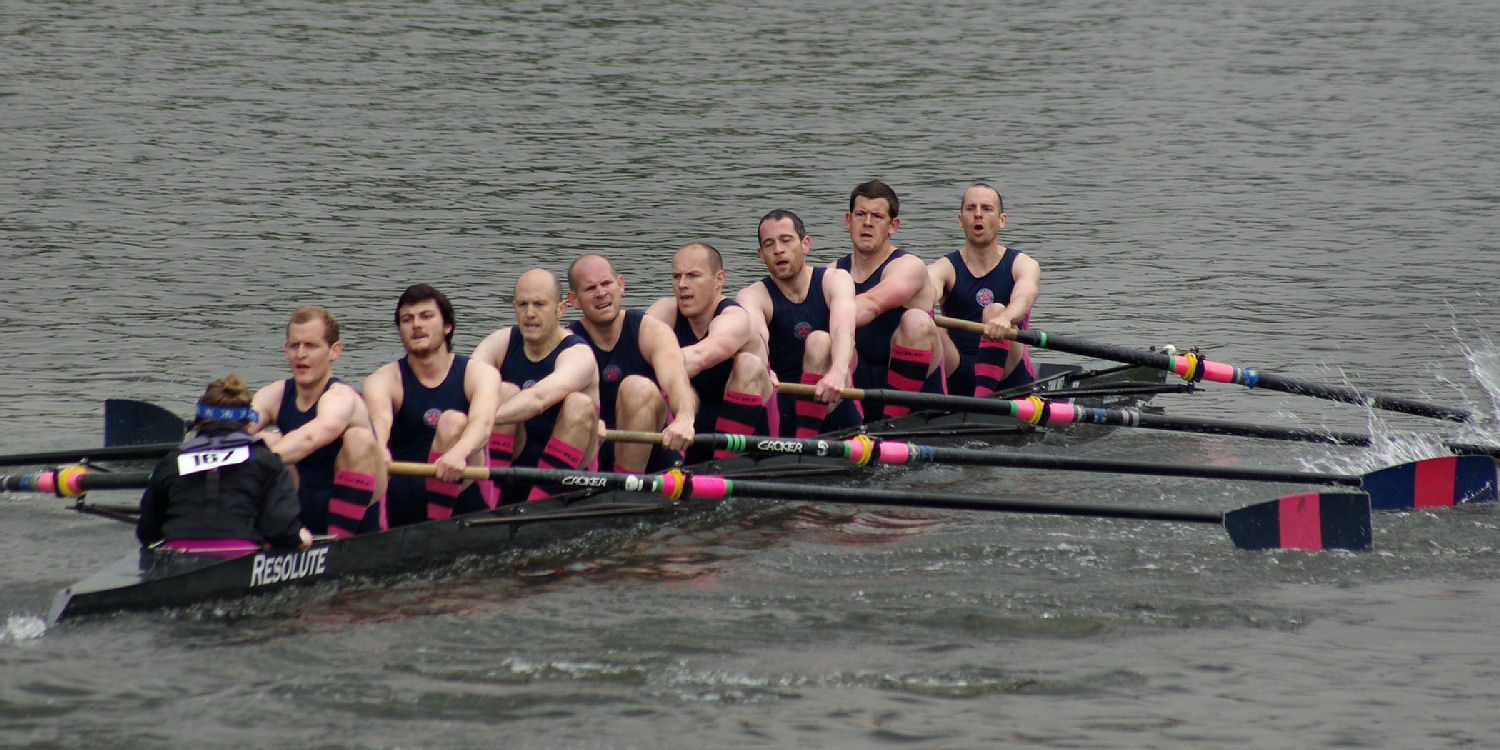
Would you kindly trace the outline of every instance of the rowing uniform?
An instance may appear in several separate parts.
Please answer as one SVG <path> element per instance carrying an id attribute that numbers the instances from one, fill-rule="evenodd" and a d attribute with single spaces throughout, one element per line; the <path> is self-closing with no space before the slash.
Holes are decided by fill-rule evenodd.
<path id="1" fill-rule="evenodd" d="M 464 387 L 469 357 L 455 354 L 443 381 L 431 389 L 423 385 L 409 366 L 407 356 L 397 361 L 402 384 L 402 405 L 393 416 L 388 448 L 394 461 L 428 462 L 435 458 L 432 448 L 438 422 L 443 412 L 449 410 L 468 412 L 469 402 Z M 393 527 L 428 520 L 428 479 L 423 477 L 393 475 L 388 479 L 387 498 L 388 526 Z M 455 514 L 482 510 L 488 507 L 476 491 L 465 490 L 458 497 L 453 508 Z"/>
<path id="2" fill-rule="evenodd" d="M 1008 305 L 1014 289 L 1013 265 L 1020 252 L 1007 246 L 998 264 L 983 277 L 975 277 L 959 251 L 950 252 L 944 256 L 955 269 L 954 285 L 942 306 L 945 316 L 979 322 L 986 307 L 994 303 Z M 949 393 L 968 395 L 974 393 L 975 371 L 982 340 L 979 334 L 953 329 L 948 332 L 960 355 L 957 369 L 948 380 Z M 1013 344 L 1024 348 L 1019 365 L 994 390 L 1003 390 L 1034 381 L 1034 369 L 1024 345 Z M 1007 351 L 1013 342 L 1006 340 L 992 344 Z M 1017 329 L 1027 329 L 1029 316 L 1016 324 Z"/>
<path id="3" fill-rule="evenodd" d="M 599 403 L 601 417 L 609 430 L 616 427 L 616 404 L 620 385 L 629 375 L 640 375 L 655 383 L 655 369 L 640 350 L 639 333 L 645 314 L 638 310 L 623 311 L 625 319 L 621 332 L 613 348 L 609 350 L 601 349 L 587 331 L 582 320 L 571 323 L 569 330 L 588 344 L 594 352 L 599 372 Z M 645 468 L 649 473 L 671 468 L 680 458 L 680 454 L 655 445 Z M 607 440 L 599 447 L 598 462 L 600 467 L 610 468 L 614 466 L 613 444 Z"/>
<path id="4" fill-rule="evenodd" d="M 520 326 L 512 326 L 505 355 L 499 369 L 502 380 L 517 385 L 524 390 L 531 387 L 555 371 L 556 360 L 561 353 L 571 347 L 586 342 L 578 336 L 570 334 L 563 337 L 556 347 L 540 360 L 534 362 L 526 356 Z M 563 405 L 558 403 L 524 422 L 525 439 L 521 454 L 517 456 L 514 465 L 521 466 L 536 466 L 554 430 Z"/>
<path id="5" fill-rule="evenodd" d="M 829 331 L 831 315 L 823 289 L 824 267 L 815 267 L 806 297 L 801 303 L 794 303 L 785 296 L 772 278 L 766 276 L 760 281 L 766 288 L 772 304 L 772 314 L 768 326 L 769 361 L 780 382 L 799 383 L 803 377 L 802 366 L 805 350 L 805 340 L 815 330 Z M 862 420 L 854 402 L 845 400 L 827 413 L 819 432 L 860 426 Z M 778 394 L 780 425 L 779 435 L 789 436 L 793 435 L 797 423 L 796 398 Z"/>
<path id="6" fill-rule="evenodd" d="M 734 368 L 734 358 L 730 357 L 710 368 L 705 369 L 690 379 L 690 383 L 698 395 L 699 403 L 694 425 L 695 433 L 704 434 L 720 431 L 720 418 L 725 406 L 725 397 L 728 383 Z M 694 331 L 690 320 L 678 311 L 673 328 L 680 346 L 685 348 L 699 343 L 702 339 Z M 749 426 L 752 434 L 768 434 L 771 430 L 769 409 L 757 408 L 757 423 Z M 685 452 L 685 461 L 690 464 L 714 458 L 714 449 L 692 446 Z M 726 298 L 720 300 L 714 311 L 715 319 L 728 308 L 741 306 L 732 300 Z"/>
<path id="7" fill-rule="evenodd" d="M 293 548 L 300 546 L 299 503 L 293 479 L 280 458 L 259 439 L 226 422 L 210 422 L 165 456 L 153 470 L 142 499 L 136 537 L 147 546 L 163 540 L 244 540 L 256 546 L 267 544 Z"/>
<path id="8" fill-rule="evenodd" d="M 858 354 L 850 382 L 854 387 L 867 389 L 892 387 L 888 375 L 892 354 L 892 341 L 907 307 L 898 306 L 881 313 L 868 323 L 855 330 L 855 349 Z M 941 366 L 927 373 L 930 354 L 919 370 L 921 375 L 908 389 L 936 393 L 945 392 Z M 855 283 L 855 295 L 866 293 L 879 284 L 888 265 L 897 259 L 907 255 L 907 251 L 897 248 L 870 275 L 865 281 Z M 852 273 L 852 253 L 837 260 L 836 266 Z M 879 411 L 865 416 L 872 419 L 880 417 Z"/>

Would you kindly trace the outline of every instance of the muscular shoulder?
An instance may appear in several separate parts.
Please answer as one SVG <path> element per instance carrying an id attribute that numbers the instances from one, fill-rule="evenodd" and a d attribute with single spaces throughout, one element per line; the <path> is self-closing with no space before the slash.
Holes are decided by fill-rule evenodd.
<path id="1" fill-rule="evenodd" d="M 670 326 L 675 324 L 677 317 L 677 309 L 675 297 L 663 297 L 652 303 L 646 310 L 646 316 L 660 321 Z"/>
<path id="2" fill-rule="evenodd" d="M 503 361 L 507 351 L 513 326 L 509 326 L 495 331 L 489 335 L 476 347 L 471 356 L 471 360 L 478 360 L 498 368 Z"/>

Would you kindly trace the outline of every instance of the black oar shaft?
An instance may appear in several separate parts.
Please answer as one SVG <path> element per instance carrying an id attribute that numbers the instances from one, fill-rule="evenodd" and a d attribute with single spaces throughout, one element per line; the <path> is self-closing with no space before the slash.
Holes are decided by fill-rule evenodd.
<path id="1" fill-rule="evenodd" d="M 1000 511 L 1024 513 L 1222 524 L 1225 515 L 1217 512 L 1039 501 L 935 492 L 919 488 L 908 490 L 797 484 L 701 475 L 647 475 L 511 467 L 479 468 L 464 469 L 463 476 L 470 479 L 514 480 L 528 483 L 549 484 L 573 489 L 582 488 L 612 489 L 659 494 L 667 497 L 712 499 L 738 497 L 882 505 L 943 509 Z M 429 464 L 393 462 L 390 467 L 391 474 L 432 475 L 433 467 Z"/>
<path id="2" fill-rule="evenodd" d="M 1398 396 L 1372 393 L 1349 387 L 1302 380 L 1181 355 L 1133 349 L 1030 329 L 1011 329 L 1006 337 L 1023 344 L 1173 372 L 1184 376 L 1302 395 L 1428 417 L 1462 422 L 1473 418 L 1473 414 L 1465 410 Z M 982 332 L 984 326 L 971 322 L 938 315 L 938 324 L 948 327 Z"/>
<path id="3" fill-rule="evenodd" d="M 68 463 L 79 461 L 132 460 L 157 459 L 179 446 L 178 442 L 152 444 L 56 450 L 28 453 L 0 455 L 0 465 L 17 466 Z"/>
<path id="4" fill-rule="evenodd" d="M 115 473 L 91 471 L 80 469 L 76 471 L 52 470 L 23 474 L 0 475 L 0 489 L 14 491 L 41 492 L 55 492 L 61 495 L 78 495 L 93 489 L 125 489 L 145 487 L 150 478 L 150 472 L 131 472 Z"/>

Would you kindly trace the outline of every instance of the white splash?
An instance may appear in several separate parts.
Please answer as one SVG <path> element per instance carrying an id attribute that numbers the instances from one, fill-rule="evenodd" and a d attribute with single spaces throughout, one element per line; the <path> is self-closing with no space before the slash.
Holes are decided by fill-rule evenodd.
<path id="1" fill-rule="evenodd" d="M 36 616 L 11 614 L 8 618 L 4 630 L 0 632 L 0 642 L 33 640 L 41 637 L 46 633 L 47 627 L 44 619 Z"/>

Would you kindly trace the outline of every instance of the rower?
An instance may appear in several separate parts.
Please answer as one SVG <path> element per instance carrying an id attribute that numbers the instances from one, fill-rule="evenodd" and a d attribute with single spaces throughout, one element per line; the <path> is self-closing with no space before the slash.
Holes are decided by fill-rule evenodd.
<path id="1" fill-rule="evenodd" d="M 815 385 L 813 400 L 778 396 L 780 434 L 806 438 L 823 431 L 859 426 L 862 420 L 853 402 L 842 402 L 842 393 L 848 382 L 854 343 L 854 286 L 848 272 L 837 268 L 811 267 L 805 264 L 812 242 L 801 219 L 791 211 L 779 209 L 767 213 L 759 223 L 757 253 L 770 275 L 740 290 L 735 300 L 749 312 L 758 335 L 767 341 L 770 367 L 780 381 Z"/>
<path id="2" fill-rule="evenodd" d="M 333 363 L 343 351 L 338 320 L 326 309 L 316 306 L 297 307 L 286 326 L 284 352 L 293 376 L 262 387 L 251 402 L 259 417 L 250 427 L 290 467 L 297 482 L 303 524 L 314 533 L 345 537 L 380 529 L 380 505 L 386 481 L 385 469 L 363 398 L 353 387 L 332 375 Z"/>
<path id="3" fill-rule="evenodd" d="M 378 445 L 385 447 L 386 460 L 427 461 L 437 466 L 432 478 L 402 476 L 389 479 L 386 505 L 390 528 L 485 509 L 489 506 L 472 480 L 463 480 L 463 468 L 482 465 L 498 400 L 500 377 L 493 366 L 453 353 L 454 309 L 447 297 L 426 283 L 409 286 L 397 301 L 395 320 L 407 355 L 378 369 L 364 381 L 363 391 Z"/>
<path id="4" fill-rule="evenodd" d="M 775 391 L 768 371 L 766 346 L 745 308 L 721 294 L 726 277 L 720 252 L 708 243 L 692 242 L 678 249 L 672 260 L 673 296 L 659 299 L 645 313 L 671 326 L 680 345 L 690 383 L 700 400 L 693 429 L 698 433 L 775 434 L 780 414 L 771 405 Z M 685 453 L 688 464 L 730 454 L 726 451 L 714 452 L 710 449 L 692 447 Z"/>
<path id="5" fill-rule="evenodd" d="M 605 444 L 600 451 L 600 465 L 621 472 L 659 471 L 670 467 L 693 440 L 698 398 L 690 385 L 682 353 L 672 329 L 658 319 L 646 317 L 642 311 L 622 309 L 625 280 L 603 255 L 587 254 L 575 259 L 568 269 L 569 302 L 582 311 L 582 319 L 569 327 L 593 348 L 599 372 L 600 415 L 606 427 L 637 431 L 660 431 L 662 438 L 659 445 L 625 443 L 618 445 Z"/>
<path id="6" fill-rule="evenodd" d="M 1032 383 L 1035 375 L 1026 346 L 1003 337 L 1009 328 L 1027 328 L 1030 311 L 1039 294 L 1040 266 L 1032 257 L 998 243 L 998 231 L 1006 225 L 1001 195 L 990 185 L 978 183 L 965 190 L 958 219 L 965 236 L 965 247 L 942 256 L 928 267 L 929 276 L 945 315 L 983 323 L 986 329 L 983 335 L 955 330 L 943 332 L 945 370 L 950 393 L 981 396 Z"/>
<path id="7" fill-rule="evenodd" d="M 899 200 L 893 189 L 878 179 L 856 185 L 850 195 L 846 226 L 854 250 L 830 265 L 849 271 L 855 285 L 855 361 L 852 383 L 857 388 L 880 388 L 945 393 L 941 363 L 941 340 L 931 314 L 935 299 L 923 260 L 894 246 L 890 240 L 899 228 Z M 866 419 L 901 416 L 909 412 L 909 407 L 886 404 Z"/>
<path id="8" fill-rule="evenodd" d="M 593 353 L 584 341 L 561 326 L 560 320 L 566 308 L 558 278 L 546 269 L 534 268 L 520 275 L 513 288 L 513 305 L 518 324 L 492 332 L 474 351 L 473 359 L 498 368 L 501 377 L 500 404 L 496 412 L 489 447 L 490 465 L 577 469 L 590 466 L 598 444 L 598 376 Z M 532 489 L 531 500 L 546 493 Z"/>
<path id="9" fill-rule="evenodd" d="M 246 430 L 258 420 L 246 385 L 233 373 L 208 385 L 198 405 L 190 437 L 157 463 L 142 498 L 136 532 L 141 544 L 213 554 L 238 554 L 262 549 L 267 545 L 307 550 L 313 537 L 299 519 L 300 506 L 293 479 L 283 461 L 263 441 Z"/>

